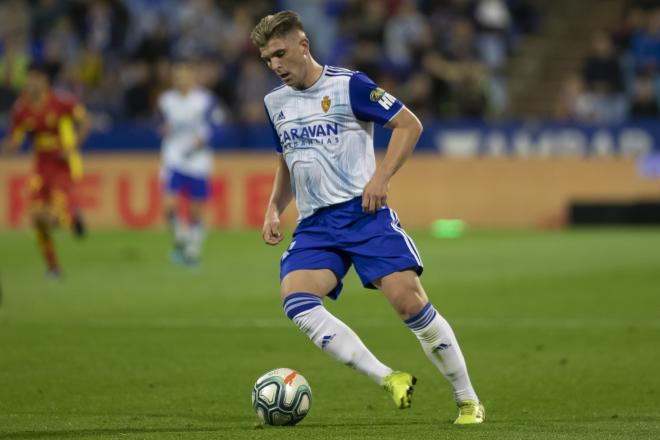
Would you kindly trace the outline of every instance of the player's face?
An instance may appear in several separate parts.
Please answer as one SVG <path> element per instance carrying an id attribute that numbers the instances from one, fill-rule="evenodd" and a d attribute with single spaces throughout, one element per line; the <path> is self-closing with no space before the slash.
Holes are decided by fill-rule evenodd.
<path id="1" fill-rule="evenodd" d="M 269 40 L 265 47 L 260 48 L 260 53 L 261 57 L 272 71 L 275 72 L 286 85 L 299 89 L 304 87 L 304 83 L 307 72 L 307 62 L 309 51 L 309 47 L 307 39 L 303 34 L 297 32 L 293 32 L 285 36 Z"/>
<path id="2" fill-rule="evenodd" d="M 195 73 L 191 65 L 187 64 L 180 64 L 174 66 L 172 72 L 172 79 L 174 87 L 180 90 L 189 90 L 194 86 L 195 82 Z"/>
<path id="3" fill-rule="evenodd" d="M 25 88 L 25 92 L 30 96 L 34 98 L 38 98 L 39 97 L 48 91 L 49 85 L 48 78 L 44 73 L 36 71 L 29 71 L 26 77 Z"/>

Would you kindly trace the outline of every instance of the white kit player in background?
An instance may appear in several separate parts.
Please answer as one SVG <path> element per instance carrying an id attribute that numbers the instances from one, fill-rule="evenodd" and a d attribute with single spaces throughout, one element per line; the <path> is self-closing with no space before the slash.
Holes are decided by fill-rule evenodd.
<path id="1" fill-rule="evenodd" d="M 396 212 L 386 204 L 390 179 L 411 154 L 422 132 L 422 126 L 416 116 L 397 99 L 380 88 L 363 73 L 316 63 L 310 52 L 310 44 L 298 15 L 290 10 L 263 17 L 252 32 L 251 38 L 264 62 L 285 83 L 265 96 L 265 108 L 272 127 L 279 160 L 270 201 L 266 211 L 262 233 L 266 244 L 275 245 L 283 239 L 280 229 L 280 215 L 294 197 L 300 215 L 291 243 L 280 260 L 280 291 L 286 316 L 322 350 L 336 360 L 361 372 L 383 387 L 399 408 L 410 408 L 415 379 L 409 372 L 395 371 L 375 357 L 353 331 L 324 307 L 324 298 L 337 299 L 342 288 L 342 279 L 353 265 L 365 288 L 379 289 L 419 341 L 429 359 L 452 386 L 459 414 L 455 424 L 474 424 L 484 422 L 485 411 L 471 383 L 464 358 L 452 328 L 429 301 L 419 278 L 423 270 L 422 261 L 413 241 L 401 227 Z M 373 122 L 392 128 L 392 135 L 384 158 L 376 165 L 373 144 Z M 398 363 L 409 363 L 409 359 L 399 358 Z"/>
<path id="2" fill-rule="evenodd" d="M 204 203 L 210 195 L 209 179 L 212 172 L 213 154 L 209 144 L 213 131 L 224 119 L 224 115 L 212 93 L 198 86 L 193 62 L 188 61 L 178 61 L 173 64 L 172 71 L 173 88 L 162 93 L 158 100 L 158 107 L 162 123 L 163 138 L 161 147 L 162 165 L 161 173 L 165 195 L 164 200 L 165 217 L 173 238 L 172 262 L 193 265 L 198 263 L 205 234 L 202 211 Z M 189 197 L 188 219 L 178 211 L 179 197 Z"/>

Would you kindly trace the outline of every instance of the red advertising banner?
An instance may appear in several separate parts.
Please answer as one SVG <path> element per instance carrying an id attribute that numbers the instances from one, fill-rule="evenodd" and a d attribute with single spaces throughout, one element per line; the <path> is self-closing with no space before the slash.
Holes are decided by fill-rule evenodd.
<path id="1" fill-rule="evenodd" d="M 85 157 L 85 176 L 76 189 L 76 198 L 91 226 L 103 228 L 150 228 L 163 226 L 162 199 L 159 158 L 154 155 L 98 155 Z M 211 183 L 211 196 L 206 207 L 206 218 L 210 226 L 218 228 L 260 228 L 263 220 L 263 212 L 268 201 L 277 163 L 274 156 L 266 155 L 248 156 L 217 159 L 214 174 Z M 18 228 L 26 226 L 29 220 L 29 207 L 28 196 L 31 165 L 27 158 L 3 158 L 0 162 L 0 181 L 2 188 L 0 195 L 0 225 L 4 228 Z M 291 209 L 283 219 L 290 224 L 295 223 L 295 209 Z"/>
<path id="2" fill-rule="evenodd" d="M 479 159 L 444 159 L 436 155 L 414 155 L 392 180 L 389 202 L 398 212 L 404 227 L 427 227 L 437 218 L 457 218 L 477 227 L 556 227 L 564 223 L 569 203 L 578 200 L 621 201 L 660 197 L 660 180 L 641 176 L 633 160 L 614 158 L 570 159 L 519 159 L 501 158 Z M 77 197 L 90 225 L 96 228 L 151 228 L 163 226 L 161 185 L 159 175 L 159 158 L 155 155 L 121 154 L 89 155 L 85 158 L 85 176 L 77 190 Z M 217 154 L 212 182 L 212 194 L 205 210 L 209 226 L 217 228 L 261 228 L 265 207 L 269 198 L 277 161 L 275 154 Z M 27 157 L 2 157 L 0 161 L 0 227 L 4 230 L 28 226 L 30 209 L 27 197 L 31 164 Z M 283 224 L 290 227 L 294 225 L 297 214 L 293 203 L 284 214 Z"/>

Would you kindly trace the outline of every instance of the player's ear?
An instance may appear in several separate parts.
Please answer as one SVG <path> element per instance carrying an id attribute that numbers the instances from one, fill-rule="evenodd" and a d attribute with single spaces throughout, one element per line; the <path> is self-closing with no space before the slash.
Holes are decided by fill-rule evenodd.
<path id="1" fill-rule="evenodd" d="M 303 37 L 300 41 L 300 45 L 303 53 L 305 55 L 309 55 L 309 41 L 307 37 Z"/>

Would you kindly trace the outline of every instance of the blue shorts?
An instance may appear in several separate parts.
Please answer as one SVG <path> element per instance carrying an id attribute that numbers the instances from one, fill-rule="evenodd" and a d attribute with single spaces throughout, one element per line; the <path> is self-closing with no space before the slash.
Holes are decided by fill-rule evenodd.
<path id="1" fill-rule="evenodd" d="M 204 178 L 198 178 L 183 174 L 175 170 L 169 169 L 164 170 L 163 182 L 165 190 L 169 193 L 182 193 L 187 194 L 192 200 L 206 200 L 209 196 L 209 188 L 208 179 Z"/>
<path id="2" fill-rule="evenodd" d="M 303 269 L 331 269 L 339 280 L 338 284 L 329 295 L 333 300 L 337 298 L 343 286 L 341 281 L 353 264 L 364 287 L 374 289 L 372 282 L 389 274 L 409 269 L 415 270 L 419 276 L 423 270 L 422 261 L 412 240 L 401 227 L 396 212 L 386 206 L 373 214 L 363 212 L 361 196 L 349 201 L 320 209 L 311 216 L 304 219 L 299 223 L 293 235 L 291 244 L 282 257 L 280 264 L 280 281 L 290 272 Z"/>

